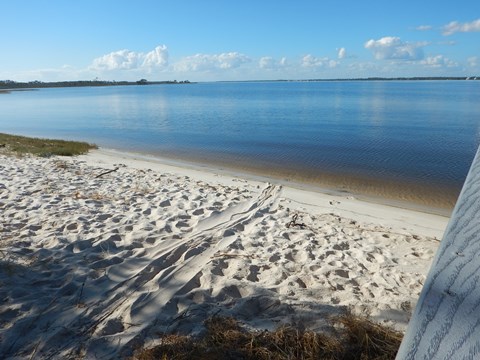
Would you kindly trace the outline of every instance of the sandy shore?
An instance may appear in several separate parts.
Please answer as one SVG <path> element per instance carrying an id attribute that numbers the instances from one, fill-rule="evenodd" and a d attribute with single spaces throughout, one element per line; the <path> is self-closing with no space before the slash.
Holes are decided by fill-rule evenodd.
<path id="1" fill-rule="evenodd" d="M 362 201 L 349 196 L 326 195 L 229 175 L 178 166 L 100 149 L 78 158 L 17 158 L 0 155 L 0 358 L 119 358 L 127 356 L 138 346 L 154 344 L 160 333 L 171 332 L 195 334 L 202 331 L 202 321 L 213 315 L 234 316 L 247 326 L 256 329 L 272 329 L 286 322 L 321 331 L 327 316 L 342 313 L 347 308 L 404 330 L 448 220 L 441 216 Z"/>

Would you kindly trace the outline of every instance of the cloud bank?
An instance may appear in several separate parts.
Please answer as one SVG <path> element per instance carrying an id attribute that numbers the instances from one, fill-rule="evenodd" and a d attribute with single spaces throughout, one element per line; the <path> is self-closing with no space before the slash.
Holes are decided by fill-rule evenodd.
<path id="1" fill-rule="evenodd" d="M 435 68 L 440 68 L 447 67 L 451 68 L 453 67 L 457 67 L 458 65 L 457 63 L 447 58 L 442 55 L 437 55 L 435 56 L 430 56 L 421 61 L 421 64 L 424 65 Z"/>
<path id="2" fill-rule="evenodd" d="M 116 70 L 126 70 L 141 69 L 150 70 L 153 68 L 165 68 L 168 64 L 168 51 L 166 45 L 160 45 L 153 50 L 147 53 L 139 53 L 125 49 L 113 52 L 94 59 L 90 67 L 91 70 L 111 71 Z"/>
<path id="3" fill-rule="evenodd" d="M 111 52 L 93 59 L 86 68 L 65 67 L 60 69 L 46 69 L 19 73 L 21 77 L 26 79 L 55 80 L 96 78 L 107 79 L 135 80 L 140 77 L 158 80 L 181 78 L 185 77 L 192 81 L 261 79 L 296 78 L 313 78 L 318 76 L 335 78 L 342 77 L 351 78 L 383 75 L 388 76 L 402 76 L 439 74 L 441 70 L 446 75 L 461 75 L 466 70 L 471 71 L 479 69 L 480 57 L 472 56 L 463 60 L 452 61 L 443 55 L 423 53 L 427 45 L 453 46 L 454 41 L 431 42 L 409 42 L 393 35 L 358 43 L 372 53 L 374 60 L 359 60 L 358 56 L 352 54 L 343 47 L 338 47 L 328 56 L 309 54 L 292 58 L 265 56 L 256 58 L 236 51 L 208 54 L 202 53 L 169 59 L 169 51 L 166 45 L 160 45 L 147 52 L 139 52 L 126 49 Z M 446 36 L 457 32 L 480 31 L 480 19 L 469 23 L 451 22 L 443 28 Z M 433 28 L 427 24 L 415 28 L 419 30 L 428 30 Z M 12 76 L 6 73 L 5 78 Z"/>
<path id="4" fill-rule="evenodd" d="M 288 65 L 287 58 L 283 57 L 279 60 L 278 61 L 272 57 L 266 56 L 259 59 L 258 65 L 260 69 L 269 70 L 278 70 L 284 68 Z"/>
<path id="5" fill-rule="evenodd" d="M 420 25 L 415 28 L 415 30 L 420 31 L 428 31 L 433 29 L 433 26 L 429 25 Z"/>
<path id="6" fill-rule="evenodd" d="M 337 66 L 338 62 L 327 57 L 316 57 L 310 54 L 303 56 L 301 63 L 301 66 L 307 68 L 311 68 L 326 67 L 333 68 Z"/>
<path id="7" fill-rule="evenodd" d="M 445 36 L 451 35 L 458 32 L 476 32 L 480 31 L 480 19 L 478 19 L 471 22 L 464 23 L 460 23 L 456 21 L 451 22 L 443 27 L 443 35 L 447 35 Z"/>
<path id="8" fill-rule="evenodd" d="M 411 43 L 402 41 L 399 37 L 383 37 L 383 38 L 376 40 L 371 39 L 365 43 L 364 48 L 371 50 L 376 60 L 420 60 L 424 58 L 423 47 L 428 44 L 424 43 Z"/>
<path id="9" fill-rule="evenodd" d="M 202 71 L 223 70 L 237 68 L 246 63 L 250 62 L 252 60 L 247 56 L 237 52 L 227 52 L 229 53 L 213 54 L 197 54 L 192 56 L 188 56 L 180 60 L 178 63 L 174 64 L 174 70 L 179 72 Z"/>

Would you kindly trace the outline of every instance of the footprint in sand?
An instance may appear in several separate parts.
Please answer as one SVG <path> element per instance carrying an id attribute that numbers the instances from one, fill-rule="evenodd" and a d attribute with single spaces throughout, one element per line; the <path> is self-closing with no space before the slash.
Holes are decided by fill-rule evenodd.
<path id="1" fill-rule="evenodd" d="M 183 221 L 178 221 L 175 225 L 175 227 L 179 229 L 186 228 L 190 227 L 190 226 L 187 222 Z"/>
<path id="2" fill-rule="evenodd" d="M 99 335 L 104 336 L 113 335 L 124 331 L 125 330 L 123 322 L 119 319 L 111 319 L 106 322 L 106 323 L 99 331 Z"/>
<path id="3" fill-rule="evenodd" d="M 147 237 L 145 240 L 145 242 L 152 245 L 155 244 L 156 240 L 156 238 L 154 237 Z"/>
<path id="4" fill-rule="evenodd" d="M 125 259 L 116 256 L 106 259 L 104 259 L 97 261 L 92 264 L 91 263 L 91 268 L 96 270 L 101 269 L 103 269 L 110 266 L 122 263 L 124 260 Z"/>
<path id="5" fill-rule="evenodd" d="M 77 230 L 78 226 L 79 225 L 75 222 L 68 224 L 65 228 L 65 229 L 70 231 Z"/>
<path id="6" fill-rule="evenodd" d="M 197 209 L 192 212 L 192 214 L 196 216 L 203 215 L 204 213 L 204 209 L 202 208 L 198 209 Z"/>
<path id="7" fill-rule="evenodd" d="M 243 297 L 238 287 L 234 285 L 230 285 L 225 287 L 221 289 L 216 297 L 218 300 L 222 301 L 226 299 L 231 298 L 238 299 Z"/>
<path id="8" fill-rule="evenodd" d="M 162 207 L 167 207 L 171 206 L 171 204 L 169 200 L 165 200 L 161 202 L 160 202 L 159 206 Z"/>
<path id="9" fill-rule="evenodd" d="M 251 265 L 249 269 L 249 275 L 247 276 L 247 280 L 254 282 L 259 282 L 258 275 L 260 269 L 259 267 L 255 265 Z"/>
<path id="10" fill-rule="evenodd" d="M 298 278 L 294 281 L 300 286 L 300 287 L 305 289 L 306 287 L 307 289 L 307 285 L 306 284 L 302 279 Z"/>
<path id="11" fill-rule="evenodd" d="M 335 250 L 336 250 L 345 251 L 343 250 L 348 250 L 350 249 L 350 245 L 346 242 L 342 242 L 337 244 L 336 244 L 331 247 Z"/>
<path id="12" fill-rule="evenodd" d="M 272 254 L 274 255 L 270 256 L 269 261 L 273 263 L 275 263 L 281 259 L 281 256 L 278 254 Z"/>
<path id="13" fill-rule="evenodd" d="M 338 269 L 334 271 L 336 275 L 337 275 L 343 278 L 349 279 L 349 271 L 340 269 Z"/>
<path id="14" fill-rule="evenodd" d="M 212 261 L 213 269 L 212 267 L 211 273 L 214 275 L 220 276 L 224 276 L 224 274 L 223 270 L 227 269 L 229 266 L 229 264 L 222 259 L 218 260 L 216 260 Z"/>

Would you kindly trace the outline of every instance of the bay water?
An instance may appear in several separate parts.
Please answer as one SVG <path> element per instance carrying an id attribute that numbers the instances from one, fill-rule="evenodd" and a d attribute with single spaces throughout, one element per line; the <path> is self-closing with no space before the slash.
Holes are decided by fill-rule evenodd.
<path id="1" fill-rule="evenodd" d="M 228 169 L 235 169 L 272 177 L 285 181 L 324 186 L 346 192 L 374 194 L 384 197 L 449 207 L 453 206 L 480 142 L 480 81 L 355 81 L 283 82 L 236 82 L 163 85 L 39 89 L 34 91 L 16 91 L 0 95 L 0 132 L 23 135 L 88 141 L 104 147 L 190 161 Z"/>

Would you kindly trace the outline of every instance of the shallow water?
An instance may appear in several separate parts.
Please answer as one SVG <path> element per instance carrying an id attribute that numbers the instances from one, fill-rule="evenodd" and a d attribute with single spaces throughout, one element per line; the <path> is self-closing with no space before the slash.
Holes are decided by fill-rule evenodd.
<path id="1" fill-rule="evenodd" d="M 480 82 L 468 81 L 358 81 L 354 82 L 271 82 L 225 83 L 49 89 L 5 94 L 0 97 L 0 131 L 19 134 L 85 140 L 106 147 L 186 159 L 273 175 L 286 180 L 329 185 L 348 190 L 369 191 L 383 195 L 399 193 L 395 198 L 424 197 L 445 201 L 451 206 L 462 185 L 480 140 L 480 105 L 478 101 Z"/>

